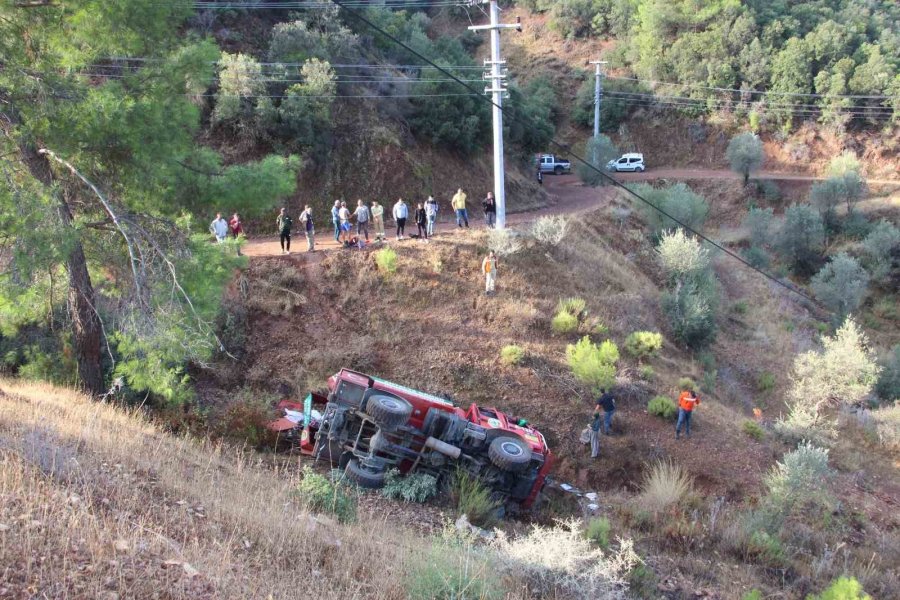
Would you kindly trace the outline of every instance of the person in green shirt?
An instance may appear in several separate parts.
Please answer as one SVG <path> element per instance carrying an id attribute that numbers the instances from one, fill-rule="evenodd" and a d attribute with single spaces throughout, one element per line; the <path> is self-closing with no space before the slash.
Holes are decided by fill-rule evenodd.
<path id="1" fill-rule="evenodd" d="M 277 230 L 280 236 L 280 243 L 283 254 L 290 254 L 292 219 L 288 214 L 286 208 L 282 207 L 276 221 Z"/>

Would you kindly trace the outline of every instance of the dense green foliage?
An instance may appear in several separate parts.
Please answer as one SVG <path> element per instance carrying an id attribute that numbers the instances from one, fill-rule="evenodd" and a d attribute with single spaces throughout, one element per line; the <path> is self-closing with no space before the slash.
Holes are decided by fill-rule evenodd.
<path id="1" fill-rule="evenodd" d="M 837 323 L 841 323 L 850 313 L 857 310 L 866 294 L 869 280 L 869 276 L 856 259 L 842 252 L 833 257 L 811 280 L 811 285 L 816 297 L 833 313 Z"/>
<path id="2" fill-rule="evenodd" d="M 674 338 L 693 348 L 699 348 L 711 342 L 716 334 L 716 315 L 718 307 L 718 292 L 716 278 L 711 268 L 709 252 L 695 239 L 686 235 L 680 228 L 670 232 L 663 232 L 657 247 L 657 252 L 660 263 L 668 277 L 668 291 L 662 296 L 662 309 L 669 319 Z"/>
<path id="3" fill-rule="evenodd" d="M 822 218 L 818 212 L 809 205 L 793 204 L 786 210 L 776 243 L 776 247 L 782 261 L 797 274 L 808 275 L 815 271 L 821 260 L 821 253 L 824 248 L 825 238 L 825 230 Z"/>
<path id="4" fill-rule="evenodd" d="M 661 348 L 663 340 L 661 335 L 657 332 L 645 331 L 636 331 L 628 335 L 624 343 L 624 348 L 628 354 L 640 360 L 648 357 L 655 356 Z"/>
<path id="5" fill-rule="evenodd" d="M 751 173 L 759 169 L 763 162 L 764 158 L 763 144 L 759 137 L 752 133 L 743 133 L 737 135 L 731 139 L 726 150 L 726 156 L 732 170 L 742 175 L 745 185 L 747 184 Z"/>
<path id="6" fill-rule="evenodd" d="M 818 594 L 808 596 L 806 600 L 872 600 L 871 596 L 865 593 L 861 584 L 854 577 L 840 577 L 832 582 L 825 590 Z"/>
<path id="7" fill-rule="evenodd" d="M 677 414 L 678 408 L 676 404 L 672 399 L 665 396 L 656 396 L 649 401 L 647 407 L 649 414 L 660 417 L 665 420 L 673 420 Z"/>
<path id="8" fill-rule="evenodd" d="M 0 310 L 4 315 L 3 337 L 38 340 L 44 362 L 69 371 L 57 375 L 99 394 L 117 376 L 133 391 L 149 391 L 166 400 L 182 400 L 191 396 L 185 373 L 189 364 L 203 365 L 224 348 L 214 333 L 222 292 L 234 269 L 243 265 L 232 243 L 211 246 L 205 233 L 213 211 L 263 214 L 294 189 L 299 160 L 289 156 L 268 156 L 257 162 L 225 166 L 221 155 L 196 143 L 205 107 L 200 98 L 212 85 L 220 52 L 213 42 L 181 34 L 192 7 L 185 0 L 153 5 L 132 0 L 105 3 L 87 1 L 0 10 L 0 50 L 5 60 L 0 73 L 0 119 L 4 124 L 0 145 L 0 169 L 6 181 L 0 193 L 0 252 L 5 256 L 0 273 Z M 40 356 L 20 351 L 6 367 L 26 373 L 47 370 L 31 363 Z M 192 221 L 190 214 L 204 214 L 203 222 Z M 146 59 L 131 63 L 129 55 Z"/>
<path id="9" fill-rule="evenodd" d="M 507 366 L 515 366 L 519 364 L 524 360 L 526 353 L 522 347 L 518 345 L 513 344 L 511 345 L 507 345 L 502 348 L 500 354 L 500 359 L 501 363 Z"/>
<path id="10" fill-rule="evenodd" d="M 598 345 L 593 343 L 588 336 L 584 336 L 578 343 L 567 345 L 566 352 L 567 362 L 574 376 L 581 382 L 591 388 L 592 393 L 599 394 L 602 389 L 606 389 L 615 384 L 616 364 L 619 358 L 618 348 L 613 342 L 607 340 Z"/>
<path id="11" fill-rule="evenodd" d="M 693 191 L 685 183 L 679 183 L 666 187 L 653 187 L 647 184 L 638 184 L 634 190 L 657 208 L 652 207 L 642 203 L 640 207 L 649 226 L 655 235 L 659 235 L 662 231 L 685 225 L 695 230 L 701 230 L 709 214 L 709 204 L 703 196 Z M 677 223 L 659 211 L 664 212 L 680 222 Z"/>
<path id="12" fill-rule="evenodd" d="M 303 502 L 310 511 L 323 512 L 332 514 L 345 524 L 355 521 L 357 510 L 356 502 L 341 485 L 322 475 L 313 471 L 308 467 L 303 468 L 303 477 L 297 488 L 297 492 Z"/>
<path id="13" fill-rule="evenodd" d="M 381 490 L 381 494 L 388 498 L 408 502 L 423 503 L 437 494 L 437 478 L 427 473 L 419 472 L 403 475 L 396 469 L 392 469 L 387 473 L 384 486 Z"/>
<path id="14" fill-rule="evenodd" d="M 717 0 L 699 3 L 692 0 L 519 0 L 519 4 L 550 12 L 550 27 L 566 37 L 613 36 L 620 41 L 612 56 L 614 66 L 625 66 L 644 79 L 681 83 L 686 87 L 666 87 L 662 93 L 708 100 L 712 108 L 743 101 L 750 115 L 768 113 L 787 119 L 790 106 L 811 104 L 822 109 L 822 118 L 840 125 L 852 119 L 875 119 L 882 116 L 878 111 L 900 111 L 900 34 L 895 26 L 900 19 L 900 8 L 892 0 L 809 0 L 793 2 L 764 0 Z M 743 90 L 768 90 L 779 94 L 764 98 L 689 86 Z M 894 98 L 839 98 L 851 94 L 869 96 L 890 96 Z M 800 94 L 819 94 L 823 97 L 809 98 Z"/>

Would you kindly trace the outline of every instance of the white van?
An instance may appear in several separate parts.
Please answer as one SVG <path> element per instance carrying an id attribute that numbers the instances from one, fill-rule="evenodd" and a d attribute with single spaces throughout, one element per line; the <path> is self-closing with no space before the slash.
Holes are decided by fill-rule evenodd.
<path id="1" fill-rule="evenodd" d="M 645 169 L 644 158 L 642 153 L 628 153 L 616 160 L 612 160 L 607 163 L 607 168 L 609 171 L 622 172 L 643 172 Z"/>

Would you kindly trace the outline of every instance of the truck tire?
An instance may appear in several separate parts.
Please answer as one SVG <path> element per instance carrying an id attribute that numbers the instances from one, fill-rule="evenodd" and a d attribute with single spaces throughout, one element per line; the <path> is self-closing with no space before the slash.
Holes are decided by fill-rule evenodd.
<path id="1" fill-rule="evenodd" d="M 371 489 L 377 489 L 383 487 L 384 483 L 385 475 L 384 471 L 375 471 L 367 468 L 359 463 L 358 458 L 352 458 L 346 465 L 344 473 L 347 479 L 362 488 Z"/>
<path id="2" fill-rule="evenodd" d="M 557 175 L 562 175 L 564 170 L 563 167 L 559 166 L 556 166 L 554 169 L 554 174 Z"/>
<path id="3" fill-rule="evenodd" d="M 495 466 L 504 471 L 513 472 L 517 472 L 521 471 L 527 467 L 531 460 L 531 449 L 525 442 L 516 437 L 505 436 L 494 439 L 489 446 L 488 453 L 489 458 Z"/>
<path id="4" fill-rule="evenodd" d="M 388 432 L 394 431 L 400 426 L 407 422 L 412 412 L 412 407 L 410 403 L 402 399 L 384 395 L 372 395 L 367 401 L 365 411 L 379 427 Z"/>

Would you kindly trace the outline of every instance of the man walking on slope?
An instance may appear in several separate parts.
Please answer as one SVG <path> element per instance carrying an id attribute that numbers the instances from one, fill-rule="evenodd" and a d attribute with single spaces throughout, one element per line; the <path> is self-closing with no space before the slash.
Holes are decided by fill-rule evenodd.
<path id="1" fill-rule="evenodd" d="M 605 389 L 601 389 L 601 394 L 597 402 L 597 413 L 602 409 L 604 414 L 604 433 L 607 435 L 611 435 L 611 421 L 616 408 L 615 398 L 613 394 Z"/>
<path id="2" fill-rule="evenodd" d="M 228 222 L 222 218 L 221 213 L 216 213 L 216 218 L 211 223 L 209 228 L 210 232 L 214 235 L 218 243 L 223 243 L 226 241 L 229 230 Z"/>
<path id="3" fill-rule="evenodd" d="M 460 187 L 457 192 L 453 197 L 451 201 L 451 205 L 455 212 L 458 227 L 462 227 L 464 222 L 467 229 L 469 226 L 466 204 L 467 196 Z"/>
<path id="4" fill-rule="evenodd" d="M 285 208 L 281 208 L 280 212 L 276 220 L 276 226 L 280 236 L 280 243 L 283 254 L 290 254 L 292 219 L 287 213 Z"/>
<path id="5" fill-rule="evenodd" d="M 485 295 L 491 295 L 494 293 L 497 268 L 497 261 L 494 251 L 490 251 L 487 257 L 484 258 L 482 264 L 482 271 L 485 276 Z"/>
<path id="6" fill-rule="evenodd" d="M 680 439 L 680 432 L 683 423 L 686 427 L 686 434 L 689 439 L 691 435 L 690 430 L 692 413 L 695 407 L 700 404 L 700 399 L 693 390 L 682 391 L 679 397 L 678 404 L 679 404 L 678 417 L 676 427 L 676 439 Z"/>

